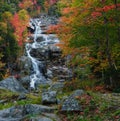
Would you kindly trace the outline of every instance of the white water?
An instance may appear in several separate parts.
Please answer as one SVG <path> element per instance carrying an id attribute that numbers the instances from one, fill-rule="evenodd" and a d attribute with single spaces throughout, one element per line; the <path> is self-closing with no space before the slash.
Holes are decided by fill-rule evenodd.
<path id="1" fill-rule="evenodd" d="M 47 48 L 49 44 L 54 43 L 52 44 L 56 43 L 60 42 L 59 41 L 57 37 L 55 35 L 51 34 L 42 34 L 42 30 L 40 26 L 41 26 L 41 22 L 40 19 L 31 19 L 31 21 L 30 25 L 31 25 L 31 28 L 33 28 L 32 24 L 31 24 L 32 23 L 34 24 L 36 29 L 35 30 L 34 35 L 33 33 L 34 41 L 33 43 L 26 43 L 26 50 L 27 56 L 31 59 L 33 68 L 33 72 L 35 72 L 31 75 L 30 76 L 30 87 L 35 89 L 35 83 L 38 82 L 43 82 L 47 81 L 47 80 L 40 71 L 39 65 L 42 63 L 35 58 L 30 55 L 30 50 L 31 52 L 32 48 Z M 44 39 L 44 41 L 40 42 L 35 41 L 37 40 L 37 37 L 43 37 Z"/>

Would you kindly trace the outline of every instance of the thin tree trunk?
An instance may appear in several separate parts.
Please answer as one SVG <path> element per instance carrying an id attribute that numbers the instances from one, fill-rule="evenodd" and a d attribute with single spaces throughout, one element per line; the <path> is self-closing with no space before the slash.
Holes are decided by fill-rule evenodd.
<path id="1" fill-rule="evenodd" d="M 108 28 L 106 26 L 105 29 L 105 33 L 106 37 L 105 38 L 106 42 L 105 40 L 106 48 L 106 53 L 109 65 L 110 69 L 110 73 L 109 82 L 112 87 L 113 84 L 113 80 L 111 74 L 112 73 L 111 70 L 113 66 L 112 61 L 110 47 L 109 36 L 108 32 Z M 108 21 L 106 17 L 104 17 L 104 24 L 106 25 Z"/>
<path id="2" fill-rule="evenodd" d="M 119 17 L 118 16 L 120 15 L 117 15 L 118 11 L 119 13 L 118 8 L 118 7 L 117 3 L 118 5 L 117 0 L 114 0 L 115 10 L 116 8 L 116 18 L 115 16 L 117 24 L 116 26 L 119 26 L 117 27 L 118 39 L 119 43 L 120 41 L 120 26 L 118 25 L 120 21 L 119 22 Z"/>

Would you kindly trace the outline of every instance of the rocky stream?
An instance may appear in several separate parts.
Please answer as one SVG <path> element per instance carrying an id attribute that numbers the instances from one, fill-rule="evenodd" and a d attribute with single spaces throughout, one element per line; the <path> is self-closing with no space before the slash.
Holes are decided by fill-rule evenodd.
<path id="1" fill-rule="evenodd" d="M 60 121 L 60 118 L 54 113 L 57 109 L 57 105 L 62 101 L 58 99 L 57 100 L 57 95 L 59 92 L 60 94 L 66 80 L 70 80 L 72 77 L 72 70 L 66 66 L 66 59 L 68 62 L 68 57 L 61 57 L 62 52 L 60 48 L 55 45 L 55 44 L 60 42 L 60 41 L 55 34 L 47 34 L 46 32 L 49 26 L 49 25 L 58 23 L 57 22 L 57 18 L 48 16 L 45 14 L 41 14 L 40 17 L 31 19 L 30 21 L 30 25 L 28 29 L 31 33 L 31 35 L 27 38 L 28 42 L 26 42 L 24 55 L 19 59 L 19 68 L 20 66 L 19 78 L 15 76 L 8 77 L 8 78 L 1 81 L 0 84 L 0 89 L 10 90 L 11 92 L 16 93 L 18 94 L 17 98 L 13 100 L 13 106 L 9 108 L 2 110 L 0 110 L 0 121 L 27 121 L 25 120 L 34 121 L 54 121 L 52 120 Z M 41 103 L 39 104 L 26 104 L 22 105 L 14 104 L 19 100 L 28 100 L 26 95 L 30 95 L 28 94 L 32 94 L 36 96 L 40 96 L 41 96 Z M 71 97 L 72 101 L 70 98 L 66 106 L 66 101 L 65 103 L 62 110 L 75 110 L 81 110 L 81 109 L 78 103 Z M 6 100 L 0 100 L 0 104 L 6 105 Z M 80 89 L 76 94 L 83 93 Z M 41 86 L 46 87 L 41 89 L 40 88 Z M 73 99 L 74 104 L 72 105 L 71 106 L 72 102 Z M 39 95 L 39 91 L 41 94 Z"/>
<path id="2" fill-rule="evenodd" d="M 28 27 L 28 30 L 32 33 L 28 37 L 26 42 L 23 56 L 19 58 L 19 64 L 18 62 L 19 72 L 15 75 L 11 76 L 1 81 L 0 82 L 0 121 L 63 121 L 58 113 L 59 112 L 63 113 L 66 112 L 79 112 L 83 112 L 84 108 L 80 102 L 80 97 L 86 93 L 88 98 L 84 100 L 86 107 L 86 101 L 90 103 L 91 98 L 88 97 L 91 96 L 81 89 L 76 90 L 69 93 L 68 91 L 66 96 L 62 90 L 65 86 L 65 82 L 70 81 L 73 76 L 73 72 L 71 68 L 67 66 L 67 62 L 70 61 L 70 56 L 62 57 L 62 52 L 60 48 L 55 45 L 60 42 L 60 41 L 55 34 L 47 34 L 47 31 L 50 25 L 55 24 L 59 21 L 56 17 L 52 16 L 52 17 L 45 14 L 41 14 L 38 18 L 32 18 Z M 110 96 L 107 94 L 97 94 L 101 100 L 106 99 L 110 101 L 113 107 L 120 105 L 120 95 L 114 95 Z M 90 108 L 92 104 L 93 107 L 97 106 L 91 103 Z M 111 100 L 115 100 L 114 104 Z M 82 119 L 85 117 L 79 117 Z M 101 104 L 103 102 L 100 100 Z M 108 120 L 111 121 L 113 120 Z"/>

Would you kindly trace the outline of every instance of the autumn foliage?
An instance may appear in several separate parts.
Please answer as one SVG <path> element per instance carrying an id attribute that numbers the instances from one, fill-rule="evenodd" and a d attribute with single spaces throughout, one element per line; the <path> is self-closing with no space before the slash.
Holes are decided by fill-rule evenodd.
<path id="1" fill-rule="evenodd" d="M 29 17 L 27 13 L 28 12 L 24 10 L 20 10 L 22 11 L 18 11 L 20 12 L 15 14 L 14 15 L 11 21 L 12 25 L 14 28 L 15 33 L 14 33 L 18 42 L 20 46 L 24 43 L 22 42 L 25 42 L 25 39 L 27 35 L 26 30 L 26 26 L 28 25 L 29 21 Z"/>
<path id="2" fill-rule="evenodd" d="M 30 12 L 33 17 L 34 15 L 35 14 L 40 14 L 41 8 L 41 6 L 37 4 L 37 0 L 21 0 L 23 1 L 19 3 L 19 7 L 22 9 L 24 9 L 28 11 L 29 11 L 29 14 Z"/>
<path id="3" fill-rule="evenodd" d="M 78 0 L 69 1 L 67 0 L 61 0 L 57 3 L 60 7 L 61 15 L 58 25 L 52 26 L 53 27 L 48 31 L 52 33 L 54 30 L 58 35 L 61 40 L 61 44 L 59 44 L 63 50 L 63 54 L 65 55 L 69 54 L 72 55 L 72 60 L 71 64 L 76 66 L 77 70 L 77 74 L 80 75 L 81 72 L 80 68 L 88 69 L 88 66 L 90 69 L 92 74 L 93 74 L 98 78 L 103 80 L 106 85 L 110 85 L 114 87 L 116 87 L 120 84 L 119 79 L 120 79 L 119 75 L 120 71 L 120 64 L 118 61 L 120 58 L 119 53 L 116 59 L 115 55 L 120 52 L 119 51 L 118 46 L 120 46 L 120 25 L 119 27 L 120 21 L 120 2 L 116 0 L 115 1 L 109 0 L 111 1 L 101 0 L 103 1 L 89 0 L 80 1 Z M 87 55 L 85 51 L 81 51 L 81 49 L 85 48 L 87 47 L 89 51 L 88 51 Z M 83 59 L 83 55 L 86 55 L 87 59 Z M 82 67 L 80 67 L 84 65 L 86 66 Z M 78 77 L 81 78 L 80 76 Z"/>

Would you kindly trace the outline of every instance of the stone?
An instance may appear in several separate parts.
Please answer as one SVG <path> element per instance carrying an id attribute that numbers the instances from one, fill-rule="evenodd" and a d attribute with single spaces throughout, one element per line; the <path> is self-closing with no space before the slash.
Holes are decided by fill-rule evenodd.
<path id="1" fill-rule="evenodd" d="M 28 105 L 23 105 L 19 106 L 21 105 L 14 106 L 10 108 L 2 110 L 0 110 L 0 121 L 23 121 L 24 117 L 28 116 L 29 115 L 37 115 L 43 113 L 53 113 L 53 112 L 55 108 L 50 107 L 46 106 L 39 105 L 33 104 L 26 104 Z M 44 120 L 41 120 L 40 119 L 40 117 L 36 118 L 39 119 L 39 120 L 36 121 L 42 121 L 46 120 L 44 121 L 53 121 L 48 118 L 42 117 Z"/>
<path id="2" fill-rule="evenodd" d="M 18 100 L 23 100 L 27 99 L 27 96 L 24 94 L 20 94 L 18 98 Z"/>
<path id="3" fill-rule="evenodd" d="M 73 111 L 81 111 L 82 110 L 81 106 L 80 106 L 78 101 L 76 99 L 72 98 L 67 98 L 69 99 L 66 99 L 62 105 L 61 111 L 66 111 L 64 112 Z"/>
<path id="4" fill-rule="evenodd" d="M 31 68 L 32 70 L 32 63 L 30 58 L 26 56 L 22 56 L 19 60 L 20 62 L 20 64 L 19 67 L 20 65 L 21 75 L 29 75 L 30 73 Z"/>
<path id="5" fill-rule="evenodd" d="M 48 48 L 52 51 L 54 52 L 58 51 L 56 52 L 61 52 L 61 49 L 57 46 L 52 45 Z"/>
<path id="6" fill-rule="evenodd" d="M 47 69 L 47 77 L 49 78 L 53 78 L 53 75 L 51 70 L 49 69 Z"/>
<path id="7" fill-rule="evenodd" d="M 45 56 L 45 51 L 44 51 L 40 48 L 32 48 L 30 52 L 30 55 L 35 58 L 42 60 L 45 60 L 46 54 Z"/>
<path id="8" fill-rule="evenodd" d="M 6 100 L 0 100 L 0 104 L 3 104 L 7 102 L 7 98 Z"/>
<path id="9" fill-rule="evenodd" d="M 39 42 L 45 41 L 45 37 L 44 39 L 42 36 L 38 36 L 40 37 L 37 37 L 36 41 Z"/>
<path id="10" fill-rule="evenodd" d="M 50 113 L 42 113 L 43 115 L 52 119 L 54 120 L 52 121 L 61 121 L 60 116 L 59 118 L 56 114 Z"/>
<path id="11" fill-rule="evenodd" d="M 16 79 L 12 76 L 6 79 L 1 81 L 0 84 L 0 88 L 10 90 L 13 92 L 23 93 L 27 93 L 28 92 Z"/>
<path id="12" fill-rule="evenodd" d="M 64 88 L 64 83 L 58 82 L 53 83 L 50 87 L 49 90 L 54 90 L 58 91 L 62 90 L 63 86 Z"/>
<path id="13" fill-rule="evenodd" d="M 82 90 L 78 90 L 74 91 L 72 95 L 69 97 L 76 98 L 78 96 L 80 96 L 84 94 L 84 91 Z"/>
<path id="14" fill-rule="evenodd" d="M 74 111 L 76 112 L 77 111 L 82 111 L 82 107 L 79 103 L 79 101 L 75 98 L 78 96 L 80 96 L 85 93 L 84 92 L 83 90 L 75 90 L 77 91 L 73 92 L 74 93 L 70 95 L 62 104 L 62 106 L 61 111 L 65 111 L 66 112 L 71 111 L 69 112 Z"/>
<path id="15" fill-rule="evenodd" d="M 29 85 L 30 80 L 30 76 L 24 76 L 20 78 L 20 83 Z"/>
<path id="16" fill-rule="evenodd" d="M 55 108 L 41 105 L 33 104 L 27 104 L 26 106 L 25 104 L 25 109 L 27 114 L 37 114 L 44 113 L 45 112 L 50 113 L 54 112 Z"/>
<path id="17" fill-rule="evenodd" d="M 56 104 L 57 103 L 56 92 L 57 91 L 49 91 L 47 92 L 42 92 L 42 104 Z"/>
<path id="18" fill-rule="evenodd" d="M 51 119 L 43 116 L 39 116 L 39 117 L 32 118 L 29 120 L 34 121 L 54 121 Z"/>

